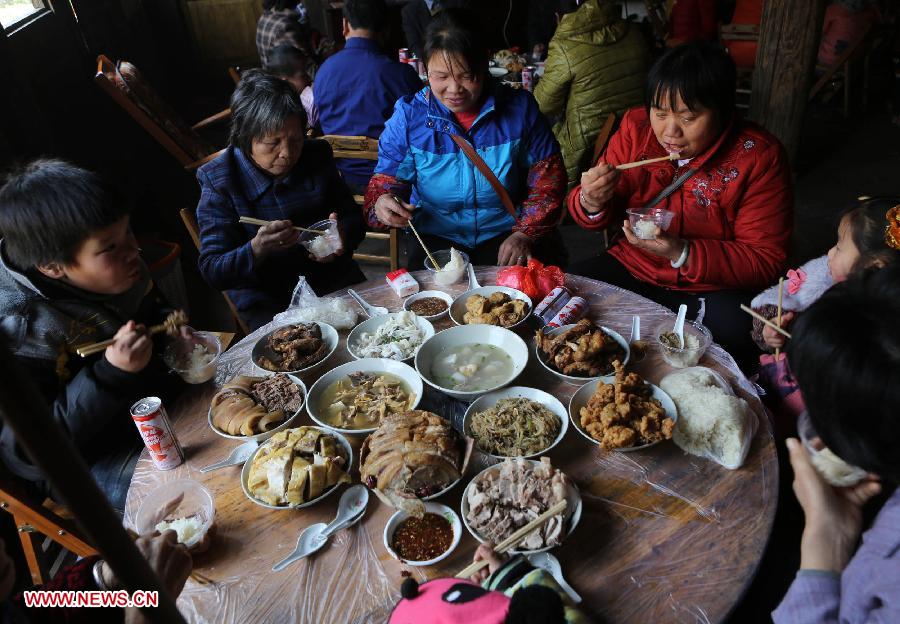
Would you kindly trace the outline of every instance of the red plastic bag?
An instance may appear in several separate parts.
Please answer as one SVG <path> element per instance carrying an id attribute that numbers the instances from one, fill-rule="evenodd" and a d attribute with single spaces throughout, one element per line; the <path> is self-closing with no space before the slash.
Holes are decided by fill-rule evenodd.
<path id="1" fill-rule="evenodd" d="M 564 272 L 557 266 L 547 266 L 535 259 L 529 259 L 527 266 L 512 266 L 501 269 L 497 275 L 497 285 L 505 286 L 517 289 L 528 295 L 535 304 L 544 298 L 553 288 L 563 285 L 565 276 Z"/>

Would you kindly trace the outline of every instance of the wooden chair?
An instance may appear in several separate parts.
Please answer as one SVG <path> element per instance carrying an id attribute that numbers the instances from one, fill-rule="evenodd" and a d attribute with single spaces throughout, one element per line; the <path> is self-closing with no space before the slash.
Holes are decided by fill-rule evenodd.
<path id="1" fill-rule="evenodd" d="M 186 228 L 198 251 L 201 248 L 199 227 L 193 210 L 183 207 L 180 211 L 181 218 Z M 250 331 L 246 323 L 241 317 L 237 308 L 226 292 L 223 291 L 222 294 L 230 310 L 236 326 L 244 335 L 248 335 Z"/>
<path id="2" fill-rule="evenodd" d="M 91 556 L 98 553 L 81 535 L 80 530 L 72 519 L 63 517 L 66 513 L 65 508 L 49 500 L 40 503 L 22 482 L 4 470 L 0 469 L 0 508 L 13 516 L 33 584 L 40 584 L 53 577 L 64 563 L 69 552 L 79 557 Z"/>
<path id="3" fill-rule="evenodd" d="M 373 138 L 358 136 L 325 135 L 320 138 L 327 141 L 332 148 L 334 159 L 349 158 L 354 158 L 378 161 L 378 140 Z M 389 254 L 385 256 L 362 253 L 354 253 L 354 259 L 370 262 L 388 264 L 392 272 L 399 267 L 399 237 L 397 228 L 390 228 L 389 233 L 366 231 L 366 239 L 387 240 L 389 247 Z M 361 195 L 354 195 L 354 199 L 362 208 L 365 198 Z"/>
<path id="4" fill-rule="evenodd" d="M 872 31 L 872 25 L 868 24 L 864 30 L 844 51 L 830 67 L 818 67 L 817 69 L 823 72 L 810 91 L 808 101 L 812 102 L 819 94 L 825 92 L 825 88 L 829 85 L 833 86 L 833 92 L 843 88 L 843 116 L 848 119 L 850 115 L 853 77 L 855 73 L 854 65 L 865 57 L 870 39 L 869 35 Z M 868 63 L 864 63 L 863 98 L 866 102 L 866 93 L 868 86 Z"/>
<path id="5" fill-rule="evenodd" d="M 614 112 L 608 115 L 595 141 L 593 156 L 591 162 L 591 166 L 595 165 L 605 150 L 616 128 L 618 119 L 616 113 Z M 603 229 L 604 248 L 608 250 L 610 238 L 610 228 Z"/>
<path id="6" fill-rule="evenodd" d="M 198 134 L 198 130 L 230 118 L 231 110 L 226 109 L 193 125 L 189 125 L 170 107 L 164 102 L 142 76 L 135 66 L 127 62 L 114 63 L 104 55 L 99 55 L 94 82 L 120 106 L 187 170 L 192 171 L 208 160 L 217 151 Z"/>

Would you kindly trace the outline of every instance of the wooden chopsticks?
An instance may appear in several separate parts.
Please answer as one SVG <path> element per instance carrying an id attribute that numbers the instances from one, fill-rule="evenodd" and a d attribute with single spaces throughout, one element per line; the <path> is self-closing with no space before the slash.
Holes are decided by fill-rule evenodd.
<path id="1" fill-rule="evenodd" d="M 269 225 L 271 221 L 253 218 L 251 217 L 241 216 L 239 219 L 239 223 L 261 226 Z M 325 230 L 320 230 L 305 228 L 298 226 L 293 226 L 293 230 L 318 234 L 325 234 Z"/>
<path id="2" fill-rule="evenodd" d="M 777 317 L 777 323 L 780 328 L 782 321 L 782 306 L 783 298 L 784 278 L 780 276 L 778 287 L 778 294 Z M 780 348 L 776 347 L 774 353 L 776 361 L 778 360 L 780 353 Z"/>
<path id="3" fill-rule="evenodd" d="M 167 331 L 181 326 L 187 324 L 188 320 L 187 314 L 180 310 L 171 314 L 163 323 L 152 326 L 148 329 L 148 335 L 153 335 Z M 115 342 L 114 338 L 91 344 L 80 345 L 75 349 L 77 354 L 82 357 L 86 357 L 102 351 Z"/>
<path id="4" fill-rule="evenodd" d="M 494 547 L 495 552 L 499 553 L 503 553 L 510 549 L 530 533 L 541 526 L 552 517 L 566 510 L 567 500 L 560 500 L 543 513 L 536 518 L 513 533 Z M 471 564 L 457 574 L 455 578 L 467 578 L 489 564 L 485 559 Z"/>
<path id="5" fill-rule="evenodd" d="M 763 323 L 765 325 L 770 327 L 787 338 L 792 338 L 791 334 L 774 323 L 770 321 L 750 308 L 741 303 L 740 308 L 744 311 Z"/>
<path id="6" fill-rule="evenodd" d="M 616 169 L 621 170 L 625 170 L 642 166 L 648 164 L 665 161 L 678 160 L 679 154 L 677 153 L 673 152 L 665 156 L 637 161 L 615 166 Z"/>

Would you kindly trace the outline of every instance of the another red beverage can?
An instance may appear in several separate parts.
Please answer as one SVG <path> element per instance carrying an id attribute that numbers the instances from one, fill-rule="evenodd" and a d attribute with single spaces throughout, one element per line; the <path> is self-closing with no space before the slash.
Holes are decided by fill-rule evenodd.
<path id="1" fill-rule="evenodd" d="M 130 409 L 130 414 L 136 425 L 157 469 L 162 470 L 171 470 L 184 462 L 184 454 L 175 434 L 165 409 L 159 397 L 147 397 L 136 402 Z"/>
<path id="2" fill-rule="evenodd" d="M 398 51 L 398 60 L 401 62 L 406 62 L 410 58 L 411 54 L 409 48 L 400 48 Z"/>
<path id="3" fill-rule="evenodd" d="M 534 74 L 537 69 L 533 66 L 527 66 L 522 69 L 521 74 L 522 87 L 529 92 L 533 92 L 534 88 Z"/>
<path id="4" fill-rule="evenodd" d="M 559 327 L 570 324 L 575 323 L 586 314 L 588 307 L 587 301 L 582 298 L 577 296 L 573 296 L 552 320 L 547 324 L 552 327 Z"/>
<path id="5" fill-rule="evenodd" d="M 541 318 L 545 323 L 552 319 L 571 297 L 570 292 L 563 286 L 553 288 L 535 307 L 533 313 L 536 316 Z"/>
<path id="6" fill-rule="evenodd" d="M 420 77 L 423 79 L 425 78 L 427 74 L 424 62 L 419 58 L 415 59 L 416 63 L 415 67 Z"/>

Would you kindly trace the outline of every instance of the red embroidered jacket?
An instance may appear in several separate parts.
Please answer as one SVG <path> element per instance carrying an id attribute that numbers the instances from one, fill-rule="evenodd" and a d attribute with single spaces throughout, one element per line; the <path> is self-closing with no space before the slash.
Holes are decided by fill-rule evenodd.
<path id="1" fill-rule="evenodd" d="M 727 289 L 751 290 L 767 286 L 781 274 L 785 264 L 793 222 L 793 201 L 791 175 L 783 147 L 775 137 L 751 122 L 736 121 L 727 127 L 718 140 L 705 152 L 686 165 L 700 170 L 659 205 L 675 213 L 667 234 L 689 241 L 690 261 L 680 269 L 672 268 L 668 259 L 637 249 L 622 236 L 613 243 L 609 252 L 640 280 L 670 289 L 699 292 Z M 601 229 L 624 222 L 626 209 L 644 207 L 686 169 L 676 168 L 676 163 L 666 161 L 623 171 L 613 198 L 594 220 L 581 207 L 579 184 L 568 195 L 568 209 L 575 221 L 586 229 Z M 667 155 L 653 134 L 646 109 L 630 110 L 623 118 L 620 129 L 612 138 L 601 160 L 613 165 Z"/>

